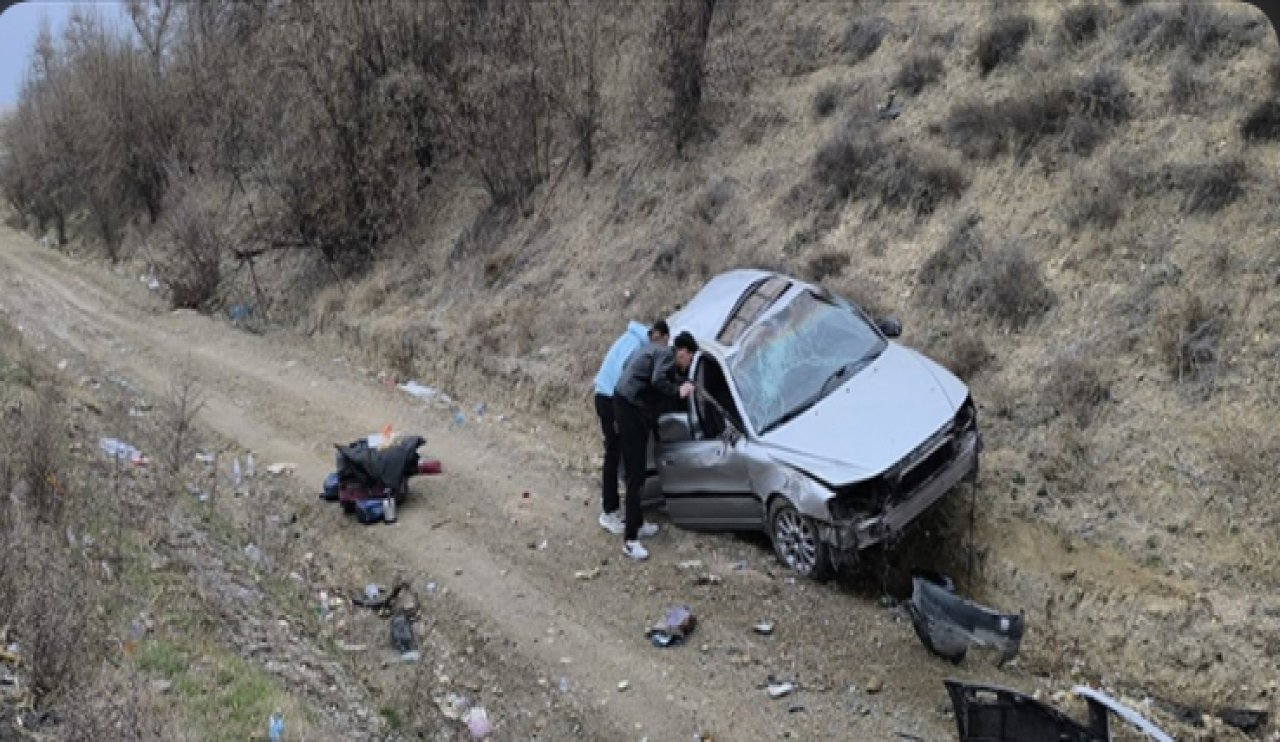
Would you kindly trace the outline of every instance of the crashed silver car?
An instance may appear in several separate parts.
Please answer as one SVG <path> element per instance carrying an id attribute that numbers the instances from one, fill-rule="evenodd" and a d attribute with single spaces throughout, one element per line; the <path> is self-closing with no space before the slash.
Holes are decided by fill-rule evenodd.
<path id="1" fill-rule="evenodd" d="M 671 522 L 693 530 L 763 530 L 769 535 L 780 560 L 800 574 L 822 580 L 843 563 L 856 562 L 861 551 L 875 545 L 890 546 L 905 529 L 963 479 L 976 480 L 981 446 L 974 404 L 966 385 L 939 364 L 895 341 L 901 330 L 895 319 L 873 322 L 859 306 L 817 285 L 774 272 L 743 269 L 716 275 L 668 321 L 673 336 L 687 329 L 701 346 L 689 370 L 698 390 L 682 409 L 661 414 L 651 461 Z"/>

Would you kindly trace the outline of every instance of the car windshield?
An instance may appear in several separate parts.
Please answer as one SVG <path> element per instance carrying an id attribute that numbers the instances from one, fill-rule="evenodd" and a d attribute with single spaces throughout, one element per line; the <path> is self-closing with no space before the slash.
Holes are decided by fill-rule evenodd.
<path id="1" fill-rule="evenodd" d="M 806 290 L 780 310 L 750 329 L 743 337 L 740 348 L 728 364 L 743 401 L 746 415 L 761 434 L 790 420 L 818 402 L 882 352 L 886 342 L 858 312 L 838 298 L 822 298 Z"/>

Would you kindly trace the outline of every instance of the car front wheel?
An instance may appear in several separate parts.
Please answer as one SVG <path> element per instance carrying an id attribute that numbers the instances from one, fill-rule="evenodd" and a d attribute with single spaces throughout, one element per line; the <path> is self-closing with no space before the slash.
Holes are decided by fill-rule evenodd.
<path id="1" fill-rule="evenodd" d="M 770 534 L 776 554 L 782 563 L 799 574 L 817 580 L 823 580 L 831 576 L 832 568 L 828 547 L 820 538 L 816 524 L 809 518 L 799 513 L 791 503 L 779 497 L 770 508 Z"/>

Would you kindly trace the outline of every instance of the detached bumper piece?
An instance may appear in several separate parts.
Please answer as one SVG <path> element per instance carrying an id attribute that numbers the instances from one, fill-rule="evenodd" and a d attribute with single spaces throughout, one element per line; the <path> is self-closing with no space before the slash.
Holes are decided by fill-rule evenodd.
<path id="1" fill-rule="evenodd" d="M 1115 713 L 1155 742 L 1173 742 L 1171 737 L 1132 709 L 1099 690 L 1083 686 L 1072 688 L 1075 694 L 1086 699 L 1088 706 L 1088 721 L 1083 724 L 1060 711 L 1031 697 L 1006 688 L 948 679 L 943 681 L 951 699 L 956 719 L 959 742 L 1111 742 L 1109 713 Z"/>
<path id="2" fill-rule="evenodd" d="M 1001 652 L 1000 665 L 1017 655 L 1025 628 L 1025 617 L 1021 614 L 1003 614 L 956 595 L 953 582 L 944 576 L 926 572 L 915 572 L 913 576 L 913 594 L 907 606 L 916 633 L 926 648 L 935 654 L 956 664 L 963 659 L 970 646 L 974 644 L 996 648 Z"/>

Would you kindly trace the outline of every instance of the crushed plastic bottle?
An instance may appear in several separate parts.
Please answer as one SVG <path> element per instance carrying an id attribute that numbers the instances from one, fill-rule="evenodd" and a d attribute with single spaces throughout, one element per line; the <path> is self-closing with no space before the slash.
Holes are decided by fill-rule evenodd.
<path id="1" fill-rule="evenodd" d="M 239 486 L 242 481 L 242 472 L 238 456 L 233 460 L 232 475 L 234 485 Z"/>
<path id="2" fill-rule="evenodd" d="M 269 720 L 268 731 L 268 737 L 271 742 L 279 742 L 283 739 L 284 729 L 284 723 L 281 712 L 277 710 L 273 712 Z"/>
<path id="3" fill-rule="evenodd" d="M 255 460 L 253 454 L 250 452 L 247 457 L 245 471 L 245 477 L 252 479 L 255 475 Z"/>

